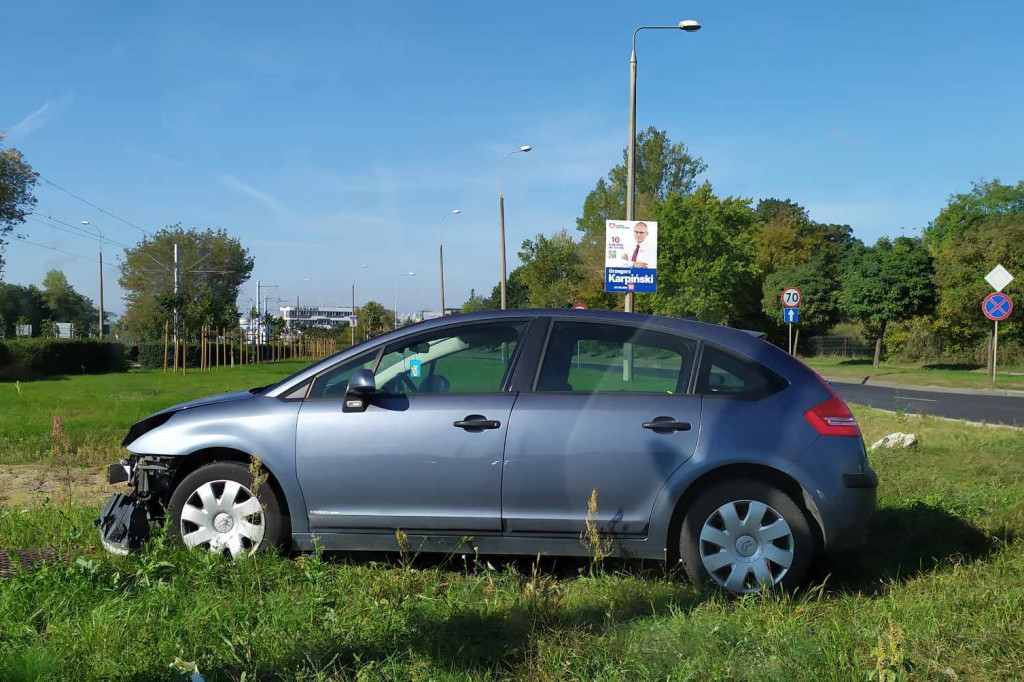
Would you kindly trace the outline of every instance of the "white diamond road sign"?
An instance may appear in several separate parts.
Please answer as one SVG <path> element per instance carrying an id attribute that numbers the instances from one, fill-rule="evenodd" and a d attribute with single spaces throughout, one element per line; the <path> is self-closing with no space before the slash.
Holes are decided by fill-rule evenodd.
<path id="1" fill-rule="evenodd" d="M 996 292 L 999 292 L 1009 284 L 1014 278 L 1000 263 L 985 276 L 985 280 L 991 285 Z"/>

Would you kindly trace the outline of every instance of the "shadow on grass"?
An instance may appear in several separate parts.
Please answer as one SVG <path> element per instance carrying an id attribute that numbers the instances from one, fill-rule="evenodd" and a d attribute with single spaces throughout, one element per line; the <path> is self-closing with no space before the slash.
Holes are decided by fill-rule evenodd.
<path id="1" fill-rule="evenodd" d="M 872 359 L 864 358 L 853 358 L 845 360 L 838 363 L 838 366 L 872 366 L 873 362 Z"/>
<path id="2" fill-rule="evenodd" d="M 937 506 L 917 503 L 909 507 L 878 509 L 872 521 L 866 546 L 821 561 L 812 579 L 818 582 L 828 577 L 827 584 L 831 589 L 876 594 L 894 582 L 902 582 L 954 563 L 966 563 L 983 559 L 997 550 L 1002 543 L 964 520 Z M 1013 540 L 1011 533 L 1005 541 Z"/>
<path id="3" fill-rule="evenodd" d="M 922 369 L 929 370 L 949 370 L 974 371 L 982 369 L 985 366 L 975 363 L 936 363 L 930 364 L 922 365 Z"/>

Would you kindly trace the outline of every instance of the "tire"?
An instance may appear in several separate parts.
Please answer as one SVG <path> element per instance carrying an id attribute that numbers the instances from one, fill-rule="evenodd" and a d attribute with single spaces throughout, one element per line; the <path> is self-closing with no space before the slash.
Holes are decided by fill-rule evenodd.
<path id="1" fill-rule="evenodd" d="M 802 585 L 806 579 L 813 561 L 814 541 L 807 516 L 788 494 L 767 484 L 749 478 L 720 482 L 699 494 L 686 511 L 682 524 L 679 542 L 680 559 L 687 576 L 697 584 L 715 584 L 733 594 L 760 593 L 765 587 L 791 590 Z"/>
<path id="2" fill-rule="evenodd" d="M 234 559 L 261 551 L 279 550 L 289 545 L 290 525 L 272 488 L 265 481 L 258 492 L 258 499 L 252 496 L 253 477 L 247 466 L 236 462 L 215 462 L 201 467 L 186 476 L 175 488 L 169 500 L 167 518 L 170 525 L 169 534 L 183 542 L 188 548 L 196 547 Z"/>

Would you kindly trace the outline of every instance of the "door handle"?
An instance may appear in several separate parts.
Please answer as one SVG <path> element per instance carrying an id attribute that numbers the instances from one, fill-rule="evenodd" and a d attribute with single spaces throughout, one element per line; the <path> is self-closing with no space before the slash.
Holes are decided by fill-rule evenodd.
<path id="1" fill-rule="evenodd" d="M 679 421 L 671 417 L 656 417 L 654 420 L 642 423 L 642 428 L 653 430 L 657 432 L 682 431 L 689 431 L 692 427 L 689 422 Z"/>
<path id="2" fill-rule="evenodd" d="M 474 430 L 497 429 L 501 427 L 501 422 L 497 420 L 490 420 L 481 415 L 469 415 L 463 420 L 453 422 L 453 426 L 469 430 Z"/>

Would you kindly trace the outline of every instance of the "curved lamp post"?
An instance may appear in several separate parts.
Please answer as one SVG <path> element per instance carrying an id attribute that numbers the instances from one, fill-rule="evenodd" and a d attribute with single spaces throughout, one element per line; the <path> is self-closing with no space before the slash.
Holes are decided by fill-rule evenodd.
<path id="1" fill-rule="evenodd" d="M 507 309 L 506 276 L 507 269 L 506 260 L 505 222 L 504 209 L 504 199 L 501 187 L 501 163 L 510 156 L 519 153 L 526 153 L 532 151 L 532 146 L 528 145 L 523 145 L 518 149 L 508 153 L 499 160 L 497 168 L 497 181 L 499 197 L 500 228 L 501 248 L 501 276 L 500 281 L 501 303 L 501 310 Z"/>
<path id="2" fill-rule="evenodd" d="M 444 318 L 445 310 L 444 278 L 443 265 L 443 234 L 442 232 L 444 220 L 451 215 L 456 215 L 461 213 L 461 209 L 455 209 L 444 215 L 439 222 L 439 261 L 440 283 L 440 316 Z"/>
<path id="3" fill-rule="evenodd" d="M 627 175 L 626 220 L 631 221 L 635 220 L 634 208 L 635 190 L 635 167 L 634 163 L 636 139 L 636 86 L 637 72 L 636 41 L 638 33 L 643 30 L 680 30 L 693 33 L 700 30 L 701 24 L 694 20 L 684 20 L 673 26 L 641 26 L 634 31 L 632 41 L 632 50 L 630 62 L 630 86 L 629 141 L 627 150 Z M 626 294 L 624 308 L 625 312 L 633 312 L 634 294 L 631 292 Z"/>

